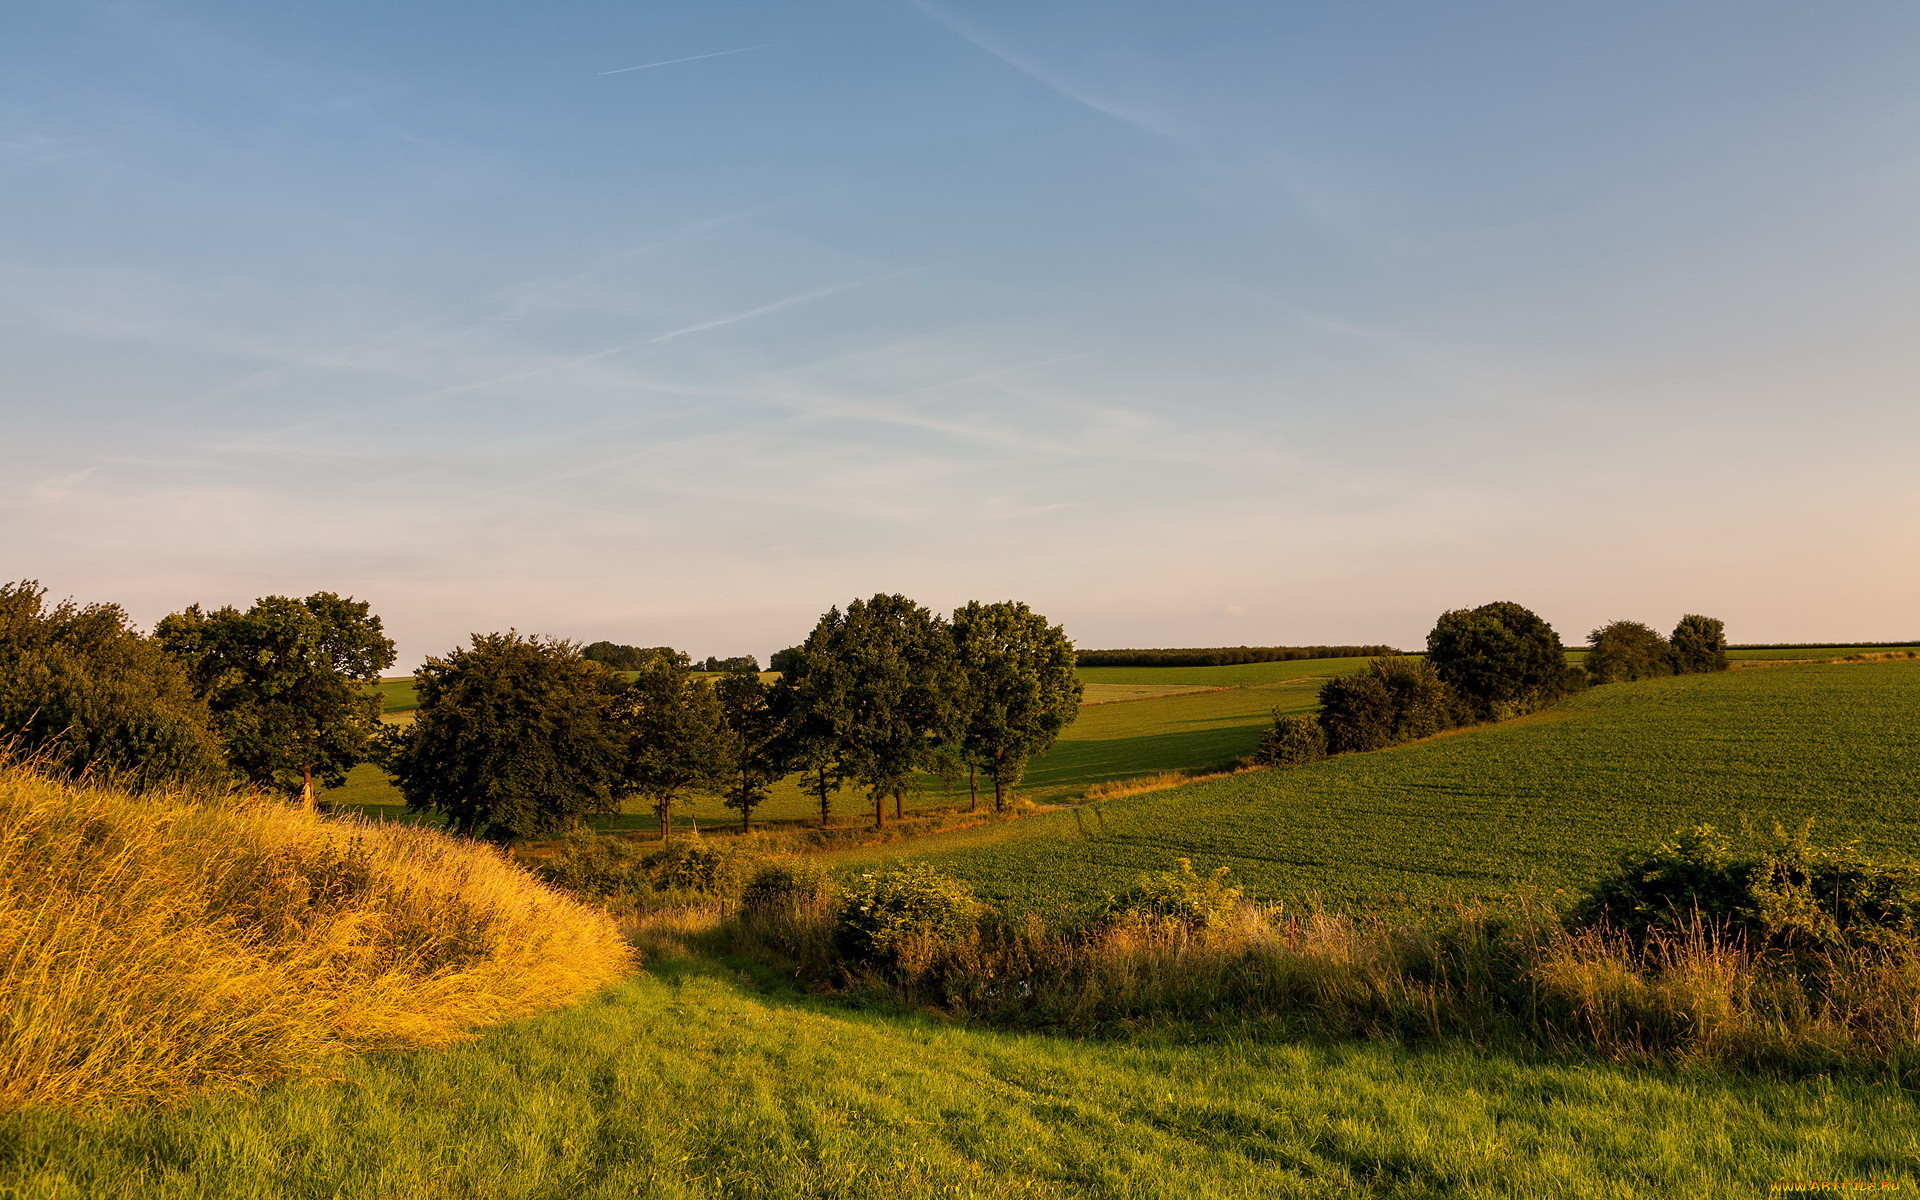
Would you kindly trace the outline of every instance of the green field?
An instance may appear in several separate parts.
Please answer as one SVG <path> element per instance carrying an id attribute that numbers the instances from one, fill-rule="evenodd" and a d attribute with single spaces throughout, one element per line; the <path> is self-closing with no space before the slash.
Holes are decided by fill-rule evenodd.
<path id="1" fill-rule="evenodd" d="M 1378 752 L 1337 758 L 1309 766 L 1258 772 L 1100 803 L 1098 812 L 1056 812 L 1005 825 L 861 851 L 867 855 L 910 853 L 951 868 L 992 896 L 1041 907 L 1086 905 L 1183 855 L 1205 868 L 1224 864 L 1268 899 L 1318 897 L 1335 904 L 1507 893 L 1523 886 L 1563 887 L 1587 882 L 1621 846 L 1654 842 L 1679 827 L 1705 822 L 1736 832 L 1746 820 L 1759 830 L 1812 817 L 1822 839 L 1857 838 L 1872 853 L 1920 853 L 1920 661 L 1804 665 L 1672 678 L 1596 688 L 1543 714 Z M 1235 693 L 1112 706 L 1144 710 Z"/>
<path id="2" fill-rule="evenodd" d="M 254 1096 L 205 1096 L 177 1108 L 76 1114 L 43 1109 L 0 1115 L 0 1194 L 12 1200 L 394 1200 L 663 1200 L 1043 1198 L 1121 1200 L 1464 1196 L 1528 1200 L 1762 1196 L 1776 1179 L 1917 1181 L 1913 1102 L 1896 1090 L 1821 1081 L 1797 1084 L 1522 1060 L 1456 1047 L 1282 1044 L 1215 1032 L 1197 1041 L 1102 1042 L 977 1030 L 756 989 L 728 967 L 706 960 L 661 965 L 586 1005 L 508 1026 L 454 1051 L 381 1056 L 341 1064 L 337 1079 L 291 1081 Z"/>

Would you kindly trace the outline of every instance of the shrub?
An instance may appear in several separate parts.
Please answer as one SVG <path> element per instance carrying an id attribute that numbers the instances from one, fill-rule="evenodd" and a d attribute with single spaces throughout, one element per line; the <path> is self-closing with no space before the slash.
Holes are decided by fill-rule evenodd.
<path id="1" fill-rule="evenodd" d="M 1791 950 L 1857 948 L 1903 940 L 1920 925 L 1920 862 L 1881 863 L 1864 857 L 1852 843 L 1826 847 L 1812 845 L 1809 824 L 1790 834 L 1775 826 L 1771 840 L 1752 853 L 1735 855 L 1729 842 L 1709 825 L 1680 832 L 1652 850 L 1629 850 L 1620 854 L 1616 870 L 1597 881 L 1570 914 L 1575 925 L 1612 924 L 1640 943 L 1659 935 L 1672 935 L 1700 923 L 1760 944 Z"/>
<path id="2" fill-rule="evenodd" d="M 1273 725 L 1264 733 L 1258 749 L 1252 757 L 1254 763 L 1267 766 L 1285 766 L 1317 761 L 1326 757 L 1329 748 L 1325 734 L 1314 718 L 1298 715 L 1283 715 L 1275 711 Z"/>
<path id="3" fill-rule="evenodd" d="M 1330 753 L 1361 752 L 1383 748 L 1394 743 L 1395 704 L 1393 695 L 1380 679 L 1367 673 L 1329 679 L 1319 692 L 1320 712 L 1318 718 Z"/>
<path id="4" fill-rule="evenodd" d="M 1634 681 L 1674 674 L 1674 651 L 1665 638 L 1646 625 L 1631 621 L 1614 621 L 1589 633 L 1590 652 L 1586 662 L 1586 669 L 1595 684 Z"/>
<path id="5" fill-rule="evenodd" d="M 830 902 L 837 892 L 831 874 L 815 864 L 796 862 L 776 862 L 764 865 L 751 875 L 742 889 L 740 901 L 743 910 L 758 913 L 772 913 L 819 908 Z"/>
<path id="6" fill-rule="evenodd" d="M 1728 669 L 1724 623 L 1720 620 L 1695 614 L 1689 614 L 1682 617 L 1670 638 L 1676 674 L 1722 672 Z"/>
<path id="7" fill-rule="evenodd" d="M 712 893 L 728 890 L 727 886 L 738 873 L 739 865 L 735 856 L 700 841 L 675 842 L 645 855 L 640 863 L 657 891 L 676 890 Z"/>
<path id="8" fill-rule="evenodd" d="M 1575 691 L 1580 679 L 1568 671 L 1559 637 L 1546 622 L 1525 607 L 1509 602 L 1495 602 L 1475 608 L 1444 612 L 1428 636 L 1428 659 L 1442 679 L 1467 703 L 1478 718 L 1495 720 L 1530 712 Z"/>
<path id="9" fill-rule="evenodd" d="M 963 883 L 923 864 L 906 861 L 883 871 L 859 875 L 844 888 L 835 926 L 835 946 L 848 957 L 867 962 L 895 961 L 904 942 L 921 939 L 934 940 L 958 938 L 971 930 L 980 908 L 970 889 Z"/>
<path id="10" fill-rule="evenodd" d="M 1377 679 L 1385 686 L 1393 701 L 1392 741 L 1401 742 L 1429 736 L 1461 724 L 1468 717 L 1460 703 L 1430 663 L 1418 657 L 1374 658 L 1363 672 Z"/>
<path id="11" fill-rule="evenodd" d="M 1222 865 L 1204 878 L 1195 872 L 1189 859 L 1175 859 L 1175 870 L 1141 877 L 1131 890 L 1109 902 L 1106 910 L 1110 920 L 1168 923 L 1192 929 L 1218 928 L 1227 925 L 1244 902 L 1244 890 L 1227 884 L 1230 868 Z"/>

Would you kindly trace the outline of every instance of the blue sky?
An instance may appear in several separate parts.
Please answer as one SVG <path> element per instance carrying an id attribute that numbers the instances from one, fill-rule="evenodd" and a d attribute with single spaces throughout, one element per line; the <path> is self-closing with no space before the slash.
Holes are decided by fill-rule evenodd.
<path id="1" fill-rule="evenodd" d="M 808 3 L 27 3 L 9 8 L 0 42 L 0 573 L 153 618 L 185 604 L 334 589 L 373 601 L 409 662 L 495 627 L 758 655 L 797 640 L 830 603 L 896 590 L 943 610 L 970 599 L 1024 598 L 1088 646 L 1418 641 L 1441 609 L 1513 598 L 1545 614 L 1571 642 L 1605 619 L 1722 615 L 1736 640 L 1920 637 L 1920 468 L 1920 8 L 1910 3 L 1197 3 L 812 0 Z"/>

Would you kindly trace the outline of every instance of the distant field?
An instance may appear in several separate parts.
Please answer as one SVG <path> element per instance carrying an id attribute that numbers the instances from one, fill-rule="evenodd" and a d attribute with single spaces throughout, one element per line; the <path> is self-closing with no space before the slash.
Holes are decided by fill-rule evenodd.
<path id="1" fill-rule="evenodd" d="M 1727 651 L 1729 661 L 1800 661 L 1844 658 L 1856 654 L 1898 653 L 1908 651 L 1920 651 L 1920 644 L 1897 646 L 1805 647 L 1771 648 L 1764 649 L 1734 648 Z"/>
<path id="2" fill-rule="evenodd" d="M 1707 822 L 1731 831 L 1814 817 L 1822 839 L 1857 837 L 1869 852 L 1920 853 L 1920 661 L 1806 666 L 1671 678 L 1592 689 L 1554 710 L 1507 724 L 1463 731 L 1410 746 L 1118 799 L 1082 810 L 858 852 L 866 856 L 904 854 L 939 862 L 995 896 L 1040 907 L 1087 904 L 1182 855 L 1204 868 L 1224 864 L 1267 898 L 1320 896 L 1336 904 L 1509 892 L 1530 881 L 1549 888 L 1579 885 L 1599 871 L 1620 846 L 1654 842 L 1681 826 Z"/>

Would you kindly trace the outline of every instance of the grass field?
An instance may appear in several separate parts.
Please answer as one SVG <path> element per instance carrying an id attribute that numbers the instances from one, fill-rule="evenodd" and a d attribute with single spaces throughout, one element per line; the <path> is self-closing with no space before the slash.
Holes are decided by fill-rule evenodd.
<path id="1" fill-rule="evenodd" d="M 1759 1196 L 1780 1179 L 1920 1182 L 1912 1101 L 1896 1090 L 1820 1081 L 1796 1084 L 1516 1060 L 1457 1047 L 1277 1044 L 1217 1032 L 1201 1042 L 1100 1042 L 976 1030 L 756 989 L 722 964 L 700 960 L 659 965 L 584 1006 L 511 1025 L 451 1052 L 378 1056 L 344 1064 L 337 1079 L 289 1081 L 257 1096 L 204 1096 L 178 1108 L 75 1114 L 42 1109 L 0 1115 L 0 1193 L 12 1200 L 276 1200 L 286 1197 L 542 1200 L 1043 1197 L 1140 1200 L 1271 1197 L 1653 1198 Z"/>
<path id="2" fill-rule="evenodd" d="M 1507 893 L 1530 884 L 1548 888 L 1583 884 L 1623 845 L 1655 842 L 1678 827 L 1707 822 L 1736 833 L 1746 820 L 1760 830 L 1813 817 L 1822 839 L 1857 838 L 1872 853 L 1920 853 L 1920 661 L 1782 667 L 1655 680 L 1593 689 L 1548 712 L 1505 724 L 1462 731 L 1412 745 L 1294 768 L 1258 772 L 1100 803 L 1097 812 L 1055 812 L 1018 822 L 851 853 L 856 857 L 910 853 L 957 871 L 992 896 L 1041 907 L 1088 904 L 1183 855 L 1204 869 L 1223 864 L 1267 898 L 1320 897 L 1333 904 Z"/>

